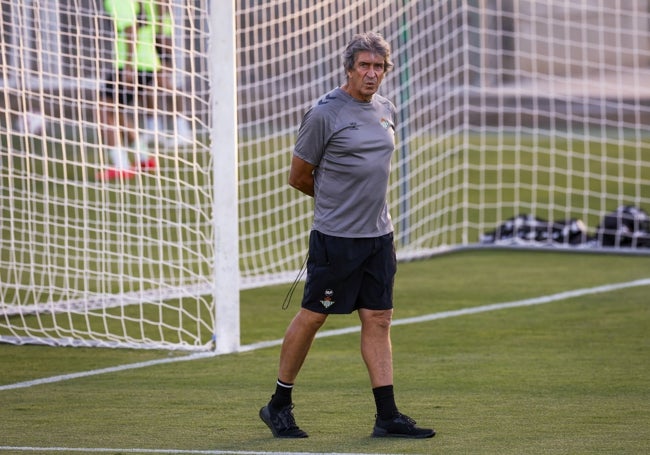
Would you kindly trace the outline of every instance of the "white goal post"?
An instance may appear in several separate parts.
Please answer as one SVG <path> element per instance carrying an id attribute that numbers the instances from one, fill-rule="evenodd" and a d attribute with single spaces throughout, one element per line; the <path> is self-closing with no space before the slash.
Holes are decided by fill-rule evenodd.
<path id="1" fill-rule="evenodd" d="M 605 216 L 624 206 L 650 211 L 650 0 L 435 0 L 372 1 L 368 0 L 149 0 L 167 16 L 154 19 L 139 11 L 141 24 L 151 20 L 166 36 L 158 41 L 162 60 L 148 88 L 127 107 L 104 103 L 107 77 L 114 74 L 116 25 L 101 0 L 17 0 L 0 4 L 0 343 L 234 352 L 240 349 L 239 297 L 242 289 L 292 282 L 305 257 L 313 203 L 286 184 L 295 135 L 304 111 L 320 96 L 343 82 L 340 51 L 355 32 L 380 31 L 392 45 L 395 67 L 380 90 L 399 107 L 398 138 L 389 193 L 399 259 L 414 259 L 456 249 L 503 245 L 568 250 L 650 253 L 643 243 L 605 245 L 599 228 Z M 120 162 L 106 124 L 110 112 L 124 112 L 132 121 L 140 142 L 121 140 L 132 169 L 110 172 Z M 529 231 L 496 239 L 488 235 L 506 224 L 523 223 Z M 541 226 L 541 236 L 530 235 Z"/>

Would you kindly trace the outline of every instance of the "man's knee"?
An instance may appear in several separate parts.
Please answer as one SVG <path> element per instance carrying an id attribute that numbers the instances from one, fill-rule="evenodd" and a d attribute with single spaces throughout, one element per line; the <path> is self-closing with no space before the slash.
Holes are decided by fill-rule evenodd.
<path id="1" fill-rule="evenodd" d="M 383 329 L 389 329 L 391 324 L 393 311 L 392 309 L 386 310 L 369 310 L 363 309 L 359 311 L 359 315 L 363 326 L 371 326 Z"/>
<path id="2" fill-rule="evenodd" d="M 295 320 L 298 321 L 302 325 L 308 326 L 317 331 L 324 323 L 328 315 L 326 314 L 316 312 L 306 309 L 302 308 L 296 316 Z"/>

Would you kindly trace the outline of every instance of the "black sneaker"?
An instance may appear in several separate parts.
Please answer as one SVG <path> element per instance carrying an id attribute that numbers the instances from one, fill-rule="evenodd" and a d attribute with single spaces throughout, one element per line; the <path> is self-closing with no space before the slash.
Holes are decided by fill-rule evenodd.
<path id="1" fill-rule="evenodd" d="M 291 404 L 277 411 L 268 405 L 261 408 L 259 414 L 259 415 L 262 420 L 269 428 L 275 437 L 280 438 L 305 438 L 309 435 L 297 426 L 292 412 L 293 404 Z"/>
<path id="2" fill-rule="evenodd" d="M 384 421 L 377 416 L 372 435 L 374 437 L 390 437 L 413 438 L 431 438 L 437 433 L 432 429 L 419 428 L 415 425 L 416 423 L 413 419 L 401 413 L 397 413 L 393 418 Z"/>

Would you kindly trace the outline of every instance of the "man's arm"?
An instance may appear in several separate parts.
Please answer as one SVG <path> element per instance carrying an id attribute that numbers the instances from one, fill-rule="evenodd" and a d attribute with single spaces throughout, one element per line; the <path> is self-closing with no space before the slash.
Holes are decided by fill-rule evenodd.
<path id="1" fill-rule="evenodd" d="M 309 196 L 314 197 L 314 178 L 313 173 L 315 166 L 294 155 L 292 159 L 289 180 L 289 185 Z"/>

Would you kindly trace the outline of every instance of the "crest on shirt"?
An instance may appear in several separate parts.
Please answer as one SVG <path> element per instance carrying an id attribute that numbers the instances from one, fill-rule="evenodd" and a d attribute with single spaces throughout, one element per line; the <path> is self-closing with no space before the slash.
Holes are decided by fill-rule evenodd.
<path id="1" fill-rule="evenodd" d="M 380 122 L 381 126 L 385 129 L 390 129 L 388 128 L 392 127 L 392 122 L 389 120 L 385 118 L 381 118 Z"/>
<path id="2" fill-rule="evenodd" d="M 319 302 L 326 308 L 328 308 L 332 306 L 335 302 L 333 299 L 334 291 L 331 289 L 326 289 L 324 295 L 323 299 Z"/>

